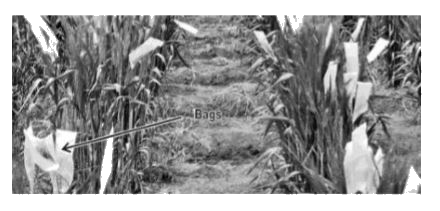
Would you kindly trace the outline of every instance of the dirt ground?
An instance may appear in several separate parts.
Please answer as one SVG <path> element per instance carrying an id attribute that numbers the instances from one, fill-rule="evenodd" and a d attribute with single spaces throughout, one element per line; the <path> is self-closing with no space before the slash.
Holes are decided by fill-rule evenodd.
<path id="1" fill-rule="evenodd" d="M 188 17 L 186 21 L 198 29 L 200 37 L 188 37 L 188 41 L 184 48 L 183 57 L 190 63 L 191 68 L 183 67 L 173 70 L 167 75 L 168 87 L 167 93 L 175 103 L 178 113 L 193 115 L 193 108 L 199 108 L 203 111 L 220 111 L 224 117 L 213 121 L 207 120 L 191 120 L 194 126 L 189 129 L 189 133 L 180 137 L 179 141 L 200 147 L 192 147 L 191 155 L 186 158 L 184 162 L 174 166 L 175 170 L 181 173 L 175 182 L 163 185 L 157 192 L 163 193 L 262 193 L 252 187 L 258 183 L 250 184 L 251 180 L 255 177 L 258 171 L 247 173 L 261 153 L 273 144 L 261 135 L 264 129 L 264 125 L 257 122 L 252 112 L 262 102 L 254 93 L 256 86 L 248 77 L 249 58 L 240 54 L 240 50 L 244 49 L 245 43 L 248 39 L 249 31 L 229 17 L 208 16 L 210 17 Z"/>
<path id="2" fill-rule="evenodd" d="M 254 93 L 256 85 L 249 79 L 247 70 L 250 66 L 248 57 L 240 53 L 250 38 L 250 32 L 243 26 L 231 17 L 225 16 L 206 16 L 204 17 L 187 17 L 185 21 L 198 29 L 201 34 L 197 37 L 188 36 L 186 45 L 182 48 L 184 57 L 190 64 L 192 68 L 182 67 L 172 69 L 167 75 L 164 93 L 174 103 L 177 113 L 188 116 L 192 114 L 194 108 L 199 108 L 203 111 L 221 111 L 225 116 L 218 120 L 191 120 L 191 125 L 186 132 L 179 136 L 176 141 L 190 149 L 181 161 L 172 165 L 173 172 L 173 180 L 156 185 L 150 184 L 146 188 L 150 193 L 265 193 L 255 188 L 257 184 L 271 182 L 271 177 L 253 183 L 249 183 L 258 174 L 258 170 L 248 174 L 248 170 L 265 150 L 275 144 L 271 139 L 263 137 L 264 123 L 258 123 L 253 111 L 262 104 L 264 97 Z M 414 100 L 406 94 L 405 90 L 395 90 L 376 87 L 375 92 L 376 97 L 372 99 L 373 108 L 378 112 L 390 115 L 389 130 L 392 140 L 381 134 L 374 137 L 384 149 L 386 156 L 386 165 L 397 166 L 387 175 L 404 177 L 409 165 L 413 165 L 421 177 L 421 135 L 420 108 L 414 105 Z M 24 175 L 22 160 L 22 155 L 16 154 L 13 158 L 13 193 L 23 192 L 23 187 L 17 187 L 17 180 Z M 386 189 L 392 189 L 391 184 Z"/>

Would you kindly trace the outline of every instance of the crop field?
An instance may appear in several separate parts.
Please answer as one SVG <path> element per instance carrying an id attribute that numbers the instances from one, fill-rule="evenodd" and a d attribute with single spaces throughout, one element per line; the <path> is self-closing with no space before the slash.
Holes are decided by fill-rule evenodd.
<path id="1" fill-rule="evenodd" d="M 55 35 L 56 45 L 51 45 L 51 36 L 42 30 L 46 43 L 42 44 L 35 32 L 35 19 L 23 16 L 12 16 L 12 69 L 13 73 L 12 90 L 12 194 L 57 193 L 50 171 L 59 173 L 65 164 L 55 155 L 62 153 L 73 160 L 72 180 L 63 185 L 61 193 L 80 194 L 104 193 L 109 194 L 214 194 L 295 193 L 336 194 L 356 193 L 403 194 L 411 167 L 421 179 L 421 16 L 307 16 L 301 17 L 257 16 L 38 16 Z M 368 146 L 368 155 L 379 170 L 371 170 L 377 177 L 351 169 L 350 165 L 363 166 L 349 156 L 356 146 L 359 128 Z M 28 142 L 53 144 L 64 143 L 62 131 L 74 131 L 74 142 L 45 151 Z M 182 117 L 166 124 L 101 140 L 97 138 L 169 119 Z M 45 171 L 31 153 L 37 153 L 57 166 Z M 29 178 L 29 159 L 36 164 L 34 179 Z M 371 52 L 383 41 L 385 47 L 375 56 Z M 345 76 L 355 72 L 354 80 L 347 82 Z M 32 138 L 25 134 L 26 128 L 33 128 Z M 371 87 L 365 96 L 360 87 Z M 368 183 L 367 187 L 357 189 L 362 182 Z M 351 181 L 364 176 L 366 181 Z M 30 187 L 29 180 L 36 182 Z"/>

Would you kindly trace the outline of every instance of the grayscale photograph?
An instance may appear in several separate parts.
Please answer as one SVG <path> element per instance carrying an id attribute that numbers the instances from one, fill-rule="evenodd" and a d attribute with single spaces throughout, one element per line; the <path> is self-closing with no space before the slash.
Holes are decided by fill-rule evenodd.
<path id="1" fill-rule="evenodd" d="M 120 15 L 92 16 L 13 15 L 12 19 L 12 194 L 421 194 L 421 16 L 304 16 L 300 15 L 182 16 Z"/>

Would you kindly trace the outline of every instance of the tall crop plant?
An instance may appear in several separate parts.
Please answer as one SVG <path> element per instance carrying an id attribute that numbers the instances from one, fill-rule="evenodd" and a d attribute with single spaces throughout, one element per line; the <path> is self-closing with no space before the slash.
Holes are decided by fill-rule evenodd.
<path id="1" fill-rule="evenodd" d="M 302 26 L 295 32 L 291 31 L 273 31 L 266 35 L 262 32 L 254 31 L 260 47 L 261 56 L 255 63 L 251 69 L 255 77 L 267 87 L 271 95 L 266 105 L 272 115 L 262 118 L 268 122 L 265 134 L 276 133 L 280 139 L 279 147 L 272 148 L 262 155 L 256 164 L 263 164 L 271 168 L 270 174 L 275 178 L 274 182 L 262 188 L 269 188 L 271 192 L 279 191 L 290 193 L 346 193 L 343 159 L 345 154 L 345 144 L 351 140 L 352 130 L 365 120 L 361 117 L 353 121 L 352 114 L 353 110 L 352 89 L 347 89 L 347 83 L 344 79 L 344 72 L 349 71 L 352 58 L 346 58 L 352 53 L 339 42 L 339 30 L 340 17 L 304 17 Z M 333 68 L 336 72 L 335 83 L 328 88 L 323 85 L 326 72 Z M 271 43 L 266 37 L 271 37 Z M 358 67 L 362 70 L 363 66 Z"/>
<path id="2" fill-rule="evenodd" d="M 384 38 L 390 41 L 389 47 L 387 51 L 384 55 L 386 66 L 382 72 L 386 83 L 392 87 L 398 87 L 407 86 L 419 92 L 421 91 L 421 16 L 370 16 L 366 18 L 366 23 L 362 31 L 362 37 L 360 45 L 368 51 L 370 50 L 379 38 Z M 349 34 L 355 30 L 355 24 L 360 17 L 356 16 L 344 17 L 343 28 L 342 26 L 345 35 Z"/>
<path id="3" fill-rule="evenodd" d="M 153 18 L 145 16 L 114 16 L 112 17 L 94 17 L 84 21 L 81 27 L 71 31 L 72 35 L 69 47 L 76 64 L 85 72 L 77 74 L 73 84 L 76 93 L 80 93 L 76 99 L 78 105 L 89 105 L 81 111 L 90 115 L 89 123 L 92 127 L 96 136 L 102 133 L 102 123 L 107 126 L 111 121 L 119 131 L 137 127 L 167 116 L 158 116 L 155 99 L 158 95 L 158 90 L 161 84 L 161 79 L 177 54 L 180 43 L 177 39 L 177 25 L 173 17 L 158 16 Z M 142 191 L 141 173 L 144 167 L 142 152 L 142 148 L 145 136 L 153 136 L 151 132 L 132 134 L 123 138 L 119 141 L 115 139 L 113 155 L 113 168 L 108 186 L 108 192 L 118 193 Z M 95 162 L 96 166 L 100 166 L 98 161 L 101 156 L 102 146 L 98 149 L 92 149 L 93 152 L 98 152 Z M 76 44 L 78 41 L 83 44 Z"/>
<path id="4" fill-rule="evenodd" d="M 12 110 L 13 128 L 15 132 L 19 123 L 18 120 L 23 115 L 20 115 L 24 109 L 24 104 L 28 101 L 26 97 L 30 92 L 35 91 L 32 87 L 32 83 L 36 76 L 44 74 L 43 70 L 42 53 L 40 48 L 37 48 L 38 42 L 33 35 L 29 25 L 23 16 L 13 16 L 12 21 L 12 74 L 12 104 L 13 112 Z"/>
<path id="5" fill-rule="evenodd" d="M 68 60 L 63 50 L 64 32 L 59 23 L 58 18 L 49 16 L 42 18 L 38 16 L 13 16 L 13 76 L 16 80 L 13 80 L 13 100 L 15 109 L 13 115 L 13 126 L 15 129 L 27 127 L 33 120 L 50 120 L 47 129 L 52 130 L 56 128 L 61 128 L 72 129 L 68 121 L 63 121 L 63 117 L 66 113 L 65 106 L 69 99 L 70 93 L 65 81 L 76 71 L 68 68 Z M 54 136 L 55 141 L 58 137 Z"/>
<path id="6" fill-rule="evenodd" d="M 386 16 L 375 19 L 379 31 L 379 35 L 388 39 L 391 40 L 390 51 L 385 55 L 388 63 L 387 72 L 388 79 L 391 85 L 395 87 L 401 85 L 405 85 L 407 81 L 416 86 L 418 86 L 421 82 L 421 67 L 420 63 L 421 53 L 421 20 L 420 16 Z"/>
<path id="7" fill-rule="evenodd" d="M 159 98 L 159 91 L 161 80 L 174 58 L 178 57 L 178 47 L 182 45 L 181 40 L 181 32 L 176 27 L 184 25 L 171 16 L 159 16 L 155 17 L 145 16 L 81 16 L 65 17 L 52 16 L 46 18 L 53 28 L 61 29 L 60 38 L 59 55 L 63 56 L 60 65 L 46 61 L 50 67 L 43 67 L 44 73 L 35 78 L 29 94 L 30 103 L 39 104 L 37 99 L 41 98 L 40 102 L 46 102 L 42 91 L 49 90 L 56 107 L 58 122 L 54 122 L 53 127 L 78 131 L 83 135 L 80 141 L 107 134 L 113 124 L 116 131 L 133 128 L 166 117 L 158 115 L 156 98 Z M 96 144 L 85 147 L 74 149 L 75 168 L 74 182 L 68 192 L 85 193 L 97 193 L 101 186 L 109 193 L 117 193 L 142 191 L 141 184 L 141 172 L 145 166 L 143 162 L 142 150 L 146 136 L 153 136 L 152 130 L 128 135 L 108 144 L 113 145 L 113 165 L 109 184 L 99 184 L 101 165 L 105 143 Z M 54 83 L 59 87 L 42 89 L 40 84 L 45 84 L 47 88 Z"/>

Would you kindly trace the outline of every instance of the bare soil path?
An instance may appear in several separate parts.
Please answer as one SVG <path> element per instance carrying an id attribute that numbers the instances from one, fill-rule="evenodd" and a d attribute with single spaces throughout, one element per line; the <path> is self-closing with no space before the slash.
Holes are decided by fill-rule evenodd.
<path id="1" fill-rule="evenodd" d="M 238 53 L 244 46 L 247 39 L 245 29 L 236 21 L 231 21 L 231 17 L 207 16 L 205 17 L 188 17 L 187 22 L 199 29 L 200 37 L 189 37 L 182 56 L 190 63 L 191 68 L 181 67 L 171 71 L 167 76 L 167 86 L 165 93 L 175 102 L 177 112 L 187 115 L 193 115 L 193 109 L 198 108 L 205 112 L 222 111 L 222 118 L 214 120 L 192 120 L 193 125 L 188 132 L 177 140 L 184 144 L 191 145 L 191 151 L 183 162 L 175 165 L 175 169 L 179 174 L 173 183 L 162 186 L 158 192 L 167 193 L 251 193 L 256 192 L 249 183 L 256 173 L 247 174 L 247 172 L 264 149 L 266 145 L 260 134 L 263 125 L 255 123 L 255 119 L 250 116 L 258 100 L 252 95 L 256 85 L 249 81 L 247 71 L 250 65 L 246 64 L 247 59 Z"/>

